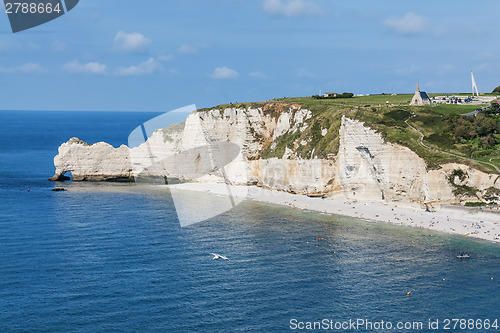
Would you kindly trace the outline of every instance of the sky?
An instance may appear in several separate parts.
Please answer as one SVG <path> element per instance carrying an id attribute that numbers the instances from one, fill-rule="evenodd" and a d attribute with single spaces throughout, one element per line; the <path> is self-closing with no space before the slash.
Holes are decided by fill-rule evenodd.
<path id="1" fill-rule="evenodd" d="M 277 97 L 308 96 L 322 92 L 352 92 L 356 94 L 393 93 L 413 93 L 418 80 L 421 90 L 431 92 L 471 92 L 470 71 L 473 71 L 480 92 L 490 92 L 500 84 L 499 0 L 484 0 L 476 2 L 457 0 L 430 1 L 372 0 L 175 0 L 124 1 L 120 0 L 80 0 L 79 5 L 62 17 L 33 29 L 13 34 L 6 14 L 0 14 L 0 64 L 1 110 L 167 111 L 194 104 L 200 108 L 233 102 L 261 101 Z"/>

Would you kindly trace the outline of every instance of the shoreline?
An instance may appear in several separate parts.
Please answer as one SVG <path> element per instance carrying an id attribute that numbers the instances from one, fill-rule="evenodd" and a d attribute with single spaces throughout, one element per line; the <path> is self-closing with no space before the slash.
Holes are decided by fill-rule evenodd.
<path id="1" fill-rule="evenodd" d="M 371 202 L 354 202 L 339 198 L 314 198 L 302 195 L 270 190 L 254 186 L 231 186 L 221 183 L 183 183 L 185 184 L 165 185 L 169 189 L 201 192 L 221 196 L 228 196 L 229 194 L 238 201 L 246 200 L 274 204 L 314 212 L 355 218 L 372 222 L 380 222 L 447 233 L 484 240 L 500 244 L 500 213 L 459 207 L 445 206 L 434 212 L 427 212 L 410 203 L 400 202 L 389 203 Z"/>

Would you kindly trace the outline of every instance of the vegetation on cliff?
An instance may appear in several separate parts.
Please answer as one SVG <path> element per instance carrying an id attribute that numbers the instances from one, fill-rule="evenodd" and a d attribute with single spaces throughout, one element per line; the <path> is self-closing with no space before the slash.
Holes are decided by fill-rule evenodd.
<path id="1" fill-rule="evenodd" d="M 299 106 L 312 112 L 312 117 L 307 120 L 307 127 L 302 131 L 288 132 L 277 138 L 277 140 L 264 146 L 262 158 L 282 157 L 287 148 L 302 158 L 327 158 L 337 154 L 339 145 L 339 132 L 342 115 L 361 121 L 381 134 L 386 141 L 400 144 L 409 148 L 425 159 L 430 168 L 437 168 L 441 163 L 454 162 L 472 165 L 484 171 L 497 172 L 500 167 L 500 105 L 495 103 L 476 115 L 464 115 L 482 106 L 475 105 L 463 105 L 441 104 L 425 106 L 408 106 L 411 95 L 382 95 L 356 96 L 351 98 L 319 99 L 310 97 L 284 98 L 266 102 L 229 104 L 216 107 L 222 109 L 229 107 L 244 108 L 263 108 L 265 112 L 279 117 L 280 112 Z"/>

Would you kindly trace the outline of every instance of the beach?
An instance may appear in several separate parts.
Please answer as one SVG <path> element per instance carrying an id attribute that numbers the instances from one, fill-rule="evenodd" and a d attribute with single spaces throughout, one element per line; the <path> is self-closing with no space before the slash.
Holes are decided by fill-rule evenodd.
<path id="1" fill-rule="evenodd" d="M 239 201 L 246 200 L 287 206 L 292 208 L 316 212 L 324 214 L 331 214 L 356 218 L 368 221 L 387 223 L 415 228 L 425 229 L 476 238 L 493 242 L 500 243 L 500 213 L 456 206 L 444 206 L 432 212 L 426 211 L 416 204 L 397 202 L 392 203 L 368 202 L 354 202 L 336 198 L 320 198 L 269 190 L 254 186 L 231 186 L 221 183 L 184 183 L 173 185 L 166 185 L 171 189 L 201 192 L 221 196 L 231 195 Z"/>

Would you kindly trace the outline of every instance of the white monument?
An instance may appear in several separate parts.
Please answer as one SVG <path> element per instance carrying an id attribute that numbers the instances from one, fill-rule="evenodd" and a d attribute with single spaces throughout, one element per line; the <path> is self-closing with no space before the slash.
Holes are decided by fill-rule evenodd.
<path id="1" fill-rule="evenodd" d="M 475 96 L 479 96 L 478 90 L 474 77 L 473 72 L 471 71 L 472 87 L 472 95 Z"/>

